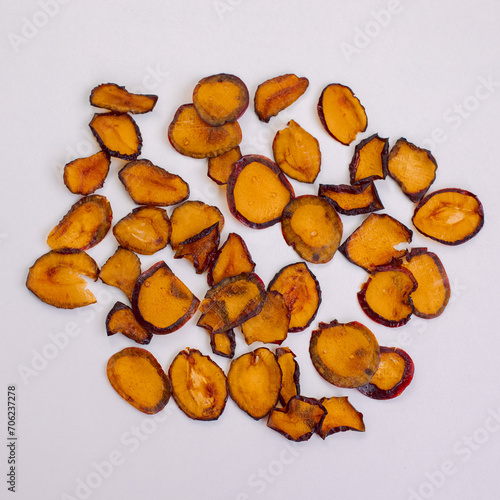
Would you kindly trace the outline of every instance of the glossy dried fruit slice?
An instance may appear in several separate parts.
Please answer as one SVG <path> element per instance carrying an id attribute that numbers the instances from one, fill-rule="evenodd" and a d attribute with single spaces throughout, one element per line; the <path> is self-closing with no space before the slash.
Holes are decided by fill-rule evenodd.
<path id="1" fill-rule="evenodd" d="M 99 272 L 97 264 L 87 253 L 79 250 L 67 250 L 63 251 L 50 251 L 36 260 L 34 264 L 30 267 L 26 283 L 27 288 L 36 295 L 39 299 L 48 304 L 59 308 L 70 309 L 86 306 L 96 302 L 95 296 L 87 288 L 87 282 L 80 275 L 85 275 L 96 282 Z"/>
<path id="2" fill-rule="evenodd" d="M 317 107 L 317 111 L 322 125 L 329 135 L 342 144 L 347 145 L 354 141 L 358 133 L 364 132 L 367 127 L 367 118 L 365 110 L 358 99 L 349 87 L 339 84 L 329 84 L 321 93 Z"/>
<path id="3" fill-rule="evenodd" d="M 178 330 L 191 318 L 198 308 L 199 301 L 188 288 L 172 271 L 164 262 L 160 261 L 141 274 L 136 283 L 132 297 L 132 308 L 137 319 L 145 328 L 155 334 L 167 334 Z"/>
<path id="4" fill-rule="evenodd" d="M 297 395 L 291 398 L 285 408 L 274 408 L 268 416 L 267 426 L 283 435 L 288 439 L 297 442 L 306 441 L 315 433 L 319 430 L 327 412 L 324 406 L 316 399 Z"/>
<path id="5" fill-rule="evenodd" d="M 227 184 L 229 176 L 237 161 L 242 157 L 240 147 L 238 146 L 220 155 L 208 159 L 208 169 L 207 176 L 219 185 L 223 185 Z"/>
<path id="6" fill-rule="evenodd" d="M 372 332 L 364 325 L 355 321 L 343 324 L 335 320 L 328 323 L 319 323 L 319 329 L 312 331 L 309 349 L 311 360 L 318 373 L 326 380 L 337 387 L 348 388 L 359 387 L 369 382 L 376 371 L 380 361 L 380 351 L 378 341 Z"/>
<path id="7" fill-rule="evenodd" d="M 85 196 L 91 194 L 102 187 L 109 171 L 110 158 L 106 151 L 101 151 L 88 157 L 75 159 L 65 165 L 63 177 L 64 183 L 73 194 L 80 194 Z"/>
<path id="8" fill-rule="evenodd" d="M 389 142 L 388 138 L 380 138 L 377 133 L 357 143 L 356 148 L 349 166 L 350 178 L 351 185 L 357 185 L 381 179 L 385 179 L 388 173 Z"/>
<path id="9" fill-rule="evenodd" d="M 285 74 L 268 80 L 259 85 L 254 96 L 254 105 L 255 111 L 259 119 L 264 122 L 269 122 L 270 118 L 277 115 L 281 111 L 288 107 L 304 94 L 308 87 L 309 83 L 308 78 L 300 77 L 300 78 L 293 74 Z"/>
<path id="10" fill-rule="evenodd" d="M 399 185 L 404 193 L 411 201 L 416 202 L 420 200 L 428 190 L 436 178 L 437 163 L 431 153 L 426 149 L 420 148 L 406 140 L 405 138 L 400 138 L 390 151 L 388 163 L 388 173 Z"/>
<path id="11" fill-rule="evenodd" d="M 264 229 L 279 222 L 284 208 L 294 196 L 294 190 L 279 167 L 272 160 L 260 155 L 244 155 L 235 165 L 230 175 L 227 183 L 226 194 L 229 209 L 235 218 L 245 225 L 255 229 Z"/>
<path id="12" fill-rule="evenodd" d="M 266 296 L 264 284 L 256 274 L 252 273 L 243 273 L 237 276 L 226 278 L 216 285 L 208 290 L 200 306 L 201 317 L 198 319 L 197 325 L 206 329 L 211 332 L 220 333 L 231 329 L 241 324 L 245 321 L 259 313 L 263 306 Z"/>
<path id="13" fill-rule="evenodd" d="M 218 333 L 210 332 L 210 343 L 213 353 L 227 358 L 233 358 L 235 353 L 236 343 L 235 334 L 233 328 L 224 332 Z"/>
<path id="14" fill-rule="evenodd" d="M 357 215 L 369 213 L 383 209 L 384 207 L 379 197 L 374 182 L 364 184 L 355 186 L 342 184 L 340 185 L 324 184 L 320 184 L 318 194 L 330 199 L 336 211 L 344 215 Z"/>
<path id="15" fill-rule="evenodd" d="M 447 245 L 456 245 L 461 244 L 469 240 L 477 234 L 484 225 L 484 216 L 483 207 L 477 196 L 465 190 L 453 188 L 448 188 L 436 191 L 422 198 L 415 209 L 412 221 L 417 230 L 426 236 L 434 240 Z"/>
<path id="16" fill-rule="evenodd" d="M 132 251 L 120 246 L 110 258 L 105 263 L 100 269 L 99 278 L 108 285 L 113 286 L 123 291 L 130 300 L 137 279 L 141 273 L 141 263 L 139 257 Z"/>
<path id="17" fill-rule="evenodd" d="M 147 350 L 137 347 L 130 347 L 122 350 L 110 357 L 107 364 L 107 376 L 112 386 L 123 399 L 140 411 L 147 414 L 156 414 L 164 408 L 170 399 L 171 392 L 170 383 L 167 376 L 154 356 Z"/>
<path id="18" fill-rule="evenodd" d="M 363 419 L 363 414 L 358 411 L 352 406 L 347 397 L 339 397 L 321 398 L 320 402 L 325 408 L 327 413 L 317 433 L 324 439 L 328 436 L 335 433 L 352 430 L 362 432 L 366 431 Z"/>
<path id="19" fill-rule="evenodd" d="M 149 344 L 152 338 L 152 333 L 148 331 L 140 325 L 135 317 L 131 308 L 125 304 L 118 301 L 109 312 L 106 319 L 106 327 L 107 335 L 110 336 L 117 333 L 121 333 L 130 339 L 140 344 L 145 345 Z"/>
<path id="20" fill-rule="evenodd" d="M 399 348 L 381 346 L 380 351 L 381 357 L 379 367 L 369 383 L 367 385 L 357 388 L 359 392 L 373 399 L 383 400 L 395 398 L 401 394 L 412 381 L 414 373 L 414 363 L 410 356 L 403 350 Z"/>
<path id="21" fill-rule="evenodd" d="M 141 205 L 169 206 L 174 205 L 186 200 L 190 193 L 188 184 L 179 176 L 168 172 L 161 167 L 155 165 L 150 161 L 146 159 L 140 159 L 128 163 L 119 171 L 118 175 L 120 180 L 131 197 L 136 204 Z"/>
<path id="22" fill-rule="evenodd" d="M 124 113 L 129 112 L 133 114 L 140 114 L 152 111 L 155 106 L 158 99 L 158 95 L 144 94 L 137 94 L 128 92 L 125 87 L 112 83 L 103 83 L 92 89 L 89 100 L 91 105 L 117 112 Z"/>
<path id="23" fill-rule="evenodd" d="M 133 119 L 127 113 L 121 113 L 112 112 L 108 113 L 96 113 L 91 121 L 89 125 L 94 136 L 102 149 L 107 152 L 110 156 L 120 158 L 126 160 L 134 160 L 140 155 L 142 147 L 142 137 L 139 128 Z"/>
<path id="24" fill-rule="evenodd" d="M 269 349 L 262 347 L 250 352 L 246 353 L 231 361 L 230 367 L 227 376 L 228 387 L 230 396 L 240 409 L 256 420 L 260 419 L 267 415 L 277 404 L 281 387 L 281 370 L 275 356 Z"/>
<path id="25" fill-rule="evenodd" d="M 296 357 L 289 347 L 281 347 L 276 349 L 276 357 L 282 373 L 282 385 L 279 398 L 282 405 L 286 406 L 288 402 L 291 398 L 300 394 L 300 368 L 295 358 Z"/>
<path id="26" fill-rule="evenodd" d="M 98 244 L 106 235 L 111 227 L 112 215 L 112 209 L 106 197 L 99 195 L 90 195 L 80 199 L 74 204 L 59 223 L 52 230 L 47 238 L 47 242 L 50 248 L 54 250 L 67 249 L 75 249 L 86 250 L 91 248 Z"/>
<path id="27" fill-rule="evenodd" d="M 366 270 L 371 271 L 380 266 L 386 265 L 394 259 L 404 256 L 408 250 L 405 249 L 399 249 L 395 248 L 404 243 L 410 243 L 413 235 L 412 231 L 392 217 L 386 214 L 376 214 L 372 213 L 344 242 L 339 248 L 339 251 L 350 261 Z"/>
<path id="28" fill-rule="evenodd" d="M 195 420 L 209 421 L 218 419 L 225 407 L 228 394 L 226 377 L 223 371 L 209 356 L 205 356 L 198 349 L 187 349 L 180 352 L 171 363 L 168 373 L 174 399 L 181 410 L 189 417 Z"/>
<path id="29" fill-rule="evenodd" d="M 307 261 L 315 264 L 328 262 L 332 259 L 340 244 L 343 232 L 343 224 L 333 206 L 327 198 L 313 195 L 303 195 L 292 199 L 284 209 L 281 220 L 282 233 L 286 243 L 294 249 L 300 257 Z"/>
<path id="30" fill-rule="evenodd" d="M 281 269 L 273 278 L 268 286 L 268 290 L 276 290 L 284 297 L 290 312 L 290 317 L 289 332 L 299 332 L 304 330 L 308 327 L 315 317 L 321 302 L 321 291 L 319 283 L 314 275 L 304 262 L 297 262 Z"/>
<path id="31" fill-rule="evenodd" d="M 237 121 L 232 122 L 228 122 L 220 126 L 211 126 L 201 119 L 196 110 L 193 104 L 185 104 L 178 109 L 168 129 L 168 138 L 174 149 L 184 156 L 195 158 L 203 158 L 217 156 L 222 154 L 239 145 L 242 139 L 242 134 L 241 129 Z"/>
<path id="32" fill-rule="evenodd" d="M 417 282 L 409 270 L 396 264 L 390 264 L 381 267 L 371 274 L 367 281 L 363 284 L 361 290 L 357 295 L 359 304 L 365 313 L 374 321 L 385 326 L 392 327 L 398 327 L 404 325 L 409 321 L 414 310 L 412 302 L 411 295 L 417 288 Z"/>
<path id="33" fill-rule="evenodd" d="M 170 242 L 171 226 L 170 221 L 165 210 L 161 208 L 152 206 L 137 207 L 113 226 L 113 233 L 120 246 L 142 255 L 151 255 L 164 248 Z"/>
<path id="34" fill-rule="evenodd" d="M 277 132 L 272 145 L 274 158 L 277 164 L 285 174 L 292 178 L 304 183 L 313 183 L 320 172 L 321 164 L 321 154 L 318 140 L 305 130 L 293 120 L 289 120 L 286 128 Z"/>
<path id="35" fill-rule="evenodd" d="M 232 122 L 236 120 L 244 113 L 248 106 L 249 102 L 249 95 L 247 87 L 241 79 L 231 74 L 222 73 L 203 78 L 196 86 L 193 93 L 193 104 L 197 112 L 201 119 L 210 125 L 215 126 L 220 126 L 227 122 Z"/>

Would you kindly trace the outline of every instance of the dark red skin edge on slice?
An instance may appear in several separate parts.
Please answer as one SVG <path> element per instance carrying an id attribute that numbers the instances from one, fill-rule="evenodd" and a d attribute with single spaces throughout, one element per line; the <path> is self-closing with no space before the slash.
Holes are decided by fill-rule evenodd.
<path id="1" fill-rule="evenodd" d="M 328 85 L 322 90 L 317 106 L 317 112 L 321 123 L 326 132 L 334 139 L 341 144 L 349 147 L 350 143 L 345 143 L 341 141 L 331 133 L 327 126 L 326 121 L 324 117 L 323 104 L 323 97 L 325 92 L 327 88 L 333 85 L 337 85 L 341 86 L 350 90 L 353 96 L 357 98 L 352 90 L 348 86 L 337 83 L 333 83 Z M 360 133 L 365 132 L 368 124 L 368 118 L 364 129 L 360 131 Z M 365 112 L 366 116 L 366 110 L 358 99 L 360 105 Z"/>
<path id="2" fill-rule="evenodd" d="M 153 100 L 154 103 L 151 109 L 146 111 L 140 112 L 129 111 L 130 113 L 135 114 L 143 114 L 152 111 L 156 105 L 158 99 L 158 95 L 150 94 L 135 94 L 130 92 L 124 87 L 111 82 L 109 82 L 100 84 L 93 88 L 89 97 L 89 101 L 92 106 L 97 107 L 101 109 L 110 109 L 108 108 L 102 108 L 99 106 L 93 104 L 92 99 L 95 91 L 101 86 L 114 85 L 118 88 L 127 92 L 132 95 L 139 95 L 143 97 L 147 97 Z"/>
<path id="3" fill-rule="evenodd" d="M 111 336 L 119 332 L 112 332 L 109 327 L 109 323 L 114 313 L 120 310 L 124 309 L 128 309 L 133 310 L 128 306 L 118 300 L 113 307 L 109 312 L 106 318 L 106 328 L 107 336 Z M 132 340 L 139 344 L 144 345 L 149 344 L 152 338 L 152 333 L 148 331 L 148 336 L 141 341 L 137 340 L 126 335 L 122 331 L 121 333 Z"/>
<path id="4" fill-rule="evenodd" d="M 316 316 L 320 306 L 322 302 L 322 294 L 319 282 L 314 274 L 310 270 L 306 263 L 301 261 L 300 263 L 303 263 L 314 280 L 316 284 L 316 290 L 318 297 L 318 304 L 315 312 L 304 327 L 294 327 L 288 330 L 290 333 L 294 333 L 303 331 L 308 328 Z M 272 279 L 268 286 L 267 290 L 271 292 L 271 288 L 279 276 L 285 269 L 298 263 L 298 262 L 285 266 L 279 271 L 275 275 Z"/>
<path id="5" fill-rule="evenodd" d="M 138 305 L 138 299 L 141 287 L 145 280 L 147 279 L 157 272 L 161 268 L 165 267 L 172 272 L 171 270 L 163 260 L 155 264 L 141 274 L 137 280 L 132 294 L 131 301 L 133 313 L 140 324 L 147 330 L 154 334 L 162 335 L 171 333 L 181 328 L 195 313 L 200 303 L 199 299 L 194 295 L 190 306 L 187 312 L 172 325 L 165 328 L 160 328 L 145 320 L 140 312 Z"/>
<path id="6" fill-rule="evenodd" d="M 89 125 L 92 132 L 102 150 L 106 151 L 110 156 L 122 159 L 131 161 L 136 159 L 140 155 L 142 147 L 143 142 L 141 133 L 139 128 L 136 123 L 131 116 L 126 113 L 112 112 L 107 113 L 95 113 Z M 106 147 L 103 141 L 92 125 L 92 121 L 99 115 L 114 116 L 127 115 L 131 121 L 134 126 L 137 135 L 138 141 L 137 152 L 133 154 L 128 155 L 122 154 L 117 151 L 112 150 Z"/>
<path id="7" fill-rule="evenodd" d="M 322 439 L 325 439 L 332 434 L 334 434 L 340 432 L 350 431 L 363 432 L 358 429 L 348 426 L 337 426 L 339 427 L 334 427 L 329 430 L 325 433 L 322 432 L 321 428 L 319 428 L 318 433 Z M 329 398 L 324 397 L 320 399 L 320 403 L 323 403 L 324 399 L 325 400 Z M 360 415 L 362 420 L 363 420 L 363 414 L 360 412 L 356 410 L 356 412 Z"/>
<path id="8" fill-rule="evenodd" d="M 102 188 L 107 177 L 109 173 L 109 169 L 111 160 L 108 151 L 102 150 L 86 157 L 89 158 L 96 155 L 100 153 L 104 153 L 107 161 L 107 170 L 106 174 L 101 182 L 95 188 L 92 192 L 82 196 L 87 196 L 92 194 L 97 190 Z M 66 172 L 66 167 L 67 167 L 75 162 L 85 158 L 77 158 L 65 164 L 63 176 L 63 181 L 66 187 L 74 194 L 82 194 L 80 193 L 71 191 L 67 183 Z"/>
<path id="9" fill-rule="evenodd" d="M 319 184 L 318 195 L 329 199 L 338 213 L 345 215 L 359 215 L 374 212 L 383 209 L 384 207 L 380 199 L 374 183 L 372 181 L 365 184 L 350 185 L 342 184 L 338 185 L 326 184 Z M 360 194 L 370 187 L 372 186 L 374 197 L 373 201 L 368 206 L 347 210 L 343 209 L 337 202 L 326 195 L 324 191 L 333 191 L 339 193 L 345 193 L 355 195 Z"/>
<path id="10" fill-rule="evenodd" d="M 295 367 L 293 378 L 295 385 L 298 396 L 300 393 L 300 368 L 296 360 L 296 356 L 291 349 L 288 349 L 280 347 L 276 349 L 276 357 L 278 361 L 281 355 L 292 354 L 294 359 Z M 279 397 L 281 404 L 285 404 L 281 397 L 281 392 Z"/>
<path id="11" fill-rule="evenodd" d="M 226 196 L 229 209 L 233 216 L 240 222 L 246 226 L 255 229 L 263 229 L 271 226 L 281 221 L 281 216 L 263 223 L 256 223 L 248 220 L 237 211 L 234 196 L 234 190 L 237 179 L 242 170 L 249 164 L 253 162 L 257 162 L 263 164 L 269 168 L 272 172 L 276 174 L 282 184 L 291 193 L 291 200 L 295 197 L 294 189 L 280 168 L 270 159 L 261 155 L 253 154 L 242 156 L 236 163 L 228 179 L 226 187 Z"/>
<path id="12" fill-rule="evenodd" d="M 359 185 L 377 180 L 382 180 L 386 178 L 388 174 L 389 145 L 389 139 L 379 137 L 377 133 L 361 141 L 357 144 L 351 161 L 349 167 L 350 179 L 351 185 Z M 369 142 L 375 138 L 377 138 L 385 142 L 381 155 L 383 176 L 374 175 L 355 181 L 355 176 L 359 160 L 359 151 Z"/>
<path id="13" fill-rule="evenodd" d="M 455 188 L 447 188 L 438 190 L 428 194 L 420 200 L 414 211 L 412 218 L 412 222 L 414 226 L 420 233 L 429 238 L 440 243 L 450 246 L 454 246 L 465 243 L 476 235 L 482 228 L 484 224 L 484 212 L 482 204 L 476 195 L 466 190 Z M 474 232 L 462 239 L 452 242 L 445 241 L 426 234 L 417 227 L 414 223 L 414 217 L 421 207 L 433 196 L 444 192 L 455 192 L 473 197 L 478 203 L 478 213 L 481 217 L 481 222 L 474 231 Z"/>
<path id="14" fill-rule="evenodd" d="M 375 384 L 369 383 L 356 389 L 364 395 L 373 399 L 380 400 L 385 400 L 394 398 L 400 395 L 412 381 L 414 373 L 414 363 L 410 356 L 402 349 L 393 347 L 380 346 L 380 353 L 389 352 L 393 352 L 398 354 L 404 359 L 405 367 L 401 381 L 397 383 L 394 387 L 388 390 L 383 390 L 377 387 Z"/>
<path id="15" fill-rule="evenodd" d="M 213 353 L 227 358 L 233 358 L 235 353 L 236 343 L 235 334 L 233 329 L 230 329 L 223 333 L 229 337 L 231 350 L 231 353 L 227 354 L 216 349 L 214 337 L 216 334 L 210 331 L 210 345 Z"/>

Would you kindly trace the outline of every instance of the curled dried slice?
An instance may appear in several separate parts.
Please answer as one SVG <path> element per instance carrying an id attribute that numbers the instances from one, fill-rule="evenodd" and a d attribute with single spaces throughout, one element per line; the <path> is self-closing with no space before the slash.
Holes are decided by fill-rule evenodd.
<path id="1" fill-rule="evenodd" d="M 363 414 L 358 411 L 352 406 L 347 397 L 341 397 L 321 398 L 320 402 L 325 408 L 327 413 L 318 432 L 323 439 L 332 434 L 345 431 L 352 430 L 362 432 L 366 431 L 363 419 Z"/>
<path id="2" fill-rule="evenodd" d="M 63 251 L 51 251 L 38 258 L 29 270 L 26 285 L 28 289 L 36 295 L 39 299 L 48 304 L 60 308 L 71 309 L 92 304 L 96 302 L 95 296 L 87 288 L 87 282 L 79 275 L 84 275 L 95 281 L 98 277 L 99 271 L 97 264 L 87 253 L 79 250 L 67 250 Z"/>
<path id="3" fill-rule="evenodd" d="M 139 155 L 142 148 L 142 138 L 139 128 L 133 119 L 127 113 L 121 113 L 112 112 L 108 113 L 96 113 L 91 121 L 89 125 L 94 136 L 102 149 L 107 152 L 110 156 L 120 158 L 126 160 L 135 160 Z"/>
<path id="4" fill-rule="evenodd" d="M 110 157 L 106 151 L 101 151 L 88 157 L 75 159 L 65 165 L 63 177 L 64 183 L 73 194 L 80 194 L 85 196 L 91 194 L 102 187 L 109 171 Z"/>
<path id="5" fill-rule="evenodd" d="M 180 154 L 194 158 L 203 158 L 217 156 L 222 154 L 239 145 L 242 139 L 242 134 L 241 129 L 237 121 L 229 122 L 219 126 L 211 126 L 200 118 L 193 104 L 185 104 L 178 109 L 168 129 L 168 138 L 171 144 Z"/>
<path id="6" fill-rule="evenodd" d="M 293 247 L 300 257 L 307 261 L 315 264 L 328 262 L 332 259 L 340 244 L 343 231 L 343 224 L 332 204 L 327 198 L 313 195 L 303 195 L 292 199 L 284 209 L 281 217 L 282 234 L 287 244 Z"/>
<path id="7" fill-rule="evenodd" d="M 256 229 L 266 228 L 279 222 L 284 208 L 294 196 L 294 190 L 279 167 L 272 160 L 260 155 L 245 155 L 237 162 L 228 179 L 226 193 L 228 206 L 234 217 L 246 226 Z"/>
<path id="8" fill-rule="evenodd" d="M 380 138 L 377 133 L 357 143 L 355 151 L 349 167 L 351 185 L 357 185 L 362 184 L 380 179 L 385 179 L 388 173 L 389 142 L 387 138 Z"/>
<path id="9" fill-rule="evenodd" d="M 373 212 L 384 208 L 377 191 L 374 182 L 355 186 L 340 184 L 342 185 L 320 184 L 318 194 L 330 199 L 336 211 L 344 215 L 358 215 Z"/>
<path id="10" fill-rule="evenodd" d="M 484 216 L 483 207 L 477 196 L 465 190 L 453 188 L 448 188 L 433 192 L 421 199 L 415 209 L 412 221 L 417 230 L 426 236 L 434 240 L 447 245 L 456 245 L 466 242 L 477 234 L 484 225 Z"/>
<path id="11" fill-rule="evenodd" d="M 110 357 L 107 364 L 107 376 L 112 386 L 123 399 L 140 411 L 147 414 L 155 414 L 162 410 L 169 401 L 171 393 L 170 383 L 167 376 L 154 356 L 147 350 L 137 347 L 130 347 L 122 350 Z"/>
<path id="12" fill-rule="evenodd" d="M 269 122 L 270 118 L 277 115 L 281 111 L 293 104 L 298 98 L 302 96 L 308 87 L 309 83 L 308 78 L 300 77 L 300 78 L 293 74 L 285 74 L 268 80 L 259 85 L 254 96 L 254 105 L 255 111 L 259 119 L 264 122 Z"/>
<path id="13" fill-rule="evenodd" d="M 242 157 L 240 147 L 238 146 L 222 154 L 208 159 L 208 177 L 218 184 L 223 185 L 227 184 L 229 176 L 237 161 Z"/>
<path id="14" fill-rule="evenodd" d="M 231 74 L 222 73 L 203 78 L 196 86 L 193 93 L 193 104 L 201 119 L 210 125 L 215 126 L 222 125 L 227 122 L 232 122 L 236 120 L 244 113 L 248 106 L 249 102 L 249 95 L 247 87 L 241 79 Z"/>
<path id="15" fill-rule="evenodd" d="M 268 286 L 268 290 L 277 291 L 284 297 L 290 312 L 290 317 L 289 332 L 299 332 L 305 330 L 310 324 L 316 316 L 321 300 L 321 291 L 319 283 L 314 275 L 304 262 L 297 262 L 281 269 L 273 278 Z"/>
<path id="16" fill-rule="evenodd" d="M 339 251 L 350 261 L 366 270 L 371 271 L 380 266 L 388 264 L 394 259 L 404 256 L 408 250 L 404 249 L 399 250 L 395 247 L 403 243 L 410 243 L 412 238 L 412 231 L 392 217 L 386 214 L 376 214 L 372 213 L 344 242 L 339 248 Z"/>
<path id="17" fill-rule="evenodd" d="M 321 154 L 318 140 L 305 130 L 293 120 L 289 120 L 286 128 L 277 132 L 272 145 L 274 158 L 277 164 L 285 174 L 292 178 L 305 183 L 313 183 L 320 172 L 321 164 Z"/>
<path id="18" fill-rule="evenodd" d="M 47 242 L 50 248 L 54 250 L 67 249 L 75 249 L 86 250 L 91 248 L 98 244 L 106 235 L 111 227 L 112 215 L 112 209 L 106 197 L 99 195 L 90 195 L 80 199 L 74 204 L 59 223 L 52 230 L 47 238 Z"/>
<path id="19" fill-rule="evenodd" d="M 210 343 L 213 353 L 224 357 L 231 358 L 233 357 L 235 353 L 236 343 L 235 334 L 233 329 L 231 329 L 226 331 L 218 333 L 210 332 Z"/>
<path id="20" fill-rule="evenodd" d="M 317 107 L 318 115 L 323 126 L 330 136 L 342 144 L 347 145 L 354 141 L 358 133 L 366 131 L 367 125 L 367 117 L 363 106 L 350 88 L 340 84 L 330 84 L 322 90 Z"/>
<path id="21" fill-rule="evenodd" d="M 279 398 L 282 405 L 286 406 L 288 402 L 291 398 L 300 394 L 300 368 L 295 358 L 296 358 L 295 354 L 287 347 L 281 347 L 276 350 L 276 354 L 277 360 L 282 372 L 282 385 Z"/>
<path id="22" fill-rule="evenodd" d="M 136 283 L 132 297 L 132 308 L 136 317 L 143 327 L 155 334 L 167 334 L 178 330 L 191 318 L 198 308 L 199 301 L 188 288 L 172 271 L 163 261 L 157 263 L 141 274 Z"/>
<path id="23" fill-rule="evenodd" d="M 125 88 L 114 83 L 105 83 L 99 85 L 92 89 L 89 100 L 91 105 L 102 108 L 122 113 L 129 112 L 133 114 L 140 114 L 152 111 L 155 106 L 158 99 L 158 95 L 142 94 L 136 94 L 128 92 Z"/>
<path id="24" fill-rule="evenodd" d="M 180 176 L 170 173 L 161 167 L 155 165 L 150 161 L 146 159 L 140 159 L 128 163 L 119 171 L 118 175 L 120 180 L 131 197 L 136 204 L 141 205 L 170 206 L 186 200 L 189 196 L 189 186 Z"/>
<path id="25" fill-rule="evenodd" d="M 110 258 L 105 263 L 101 268 L 99 278 L 108 285 L 113 286 L 123 291 L 130 300 L 137 279 L 141 273 L 141 263 L 139 257 L 132 251 L 120 246 Z"/>
<path id="26" fill-rule="evenodd" d="M 135 317 L 131 308 L 125 304 L 118 301 L 109 312 L 106 319 L 106 327 L 107 335 L 110 336 L 117 333 L 121 333 L 130 339 L 140 344 L 144 345 L 149 344 L 152 338 L 152 333 L 148 331 L 140 325 Z"/>
<path id="27" fill-rule="evenodd" d="M 378 341 L 372 332 L 365 326 L 355 321 L 343 324 L 335 320 L 328 324 L 320 322 L 319 329 L 312 332 L 309 349 L 311 360 L 318 373 L 326 380 L 336 386 L 344 388 L 354 388 L 364 385 L 369 382 L 376 371 L 380 361 L 380 351 Z"/>
<path id="28" fill-rule="evenodd" d="M 173 397 L 180 409 L 189 417 L 195 420 L 209 421 L 218 419 L 225 407 L 228 395 L 226 377 L 223 371 L 209 356 L 204 356 L 198 349 L 187 349 L 180 352 L 171 363 L 168 373 L 170 379 Z"/>
<path id="29" fill-rule="evenodd" d="M 231 398 L 238 406 L 250 416 L 257 420 L 267 415 L 278 402 L 282 379 L 281 370 L 275 356 L 269 349 L 263 347 L 242 355 L 231 361 L 230 367 L 227 376 L 228 387 Z"/>

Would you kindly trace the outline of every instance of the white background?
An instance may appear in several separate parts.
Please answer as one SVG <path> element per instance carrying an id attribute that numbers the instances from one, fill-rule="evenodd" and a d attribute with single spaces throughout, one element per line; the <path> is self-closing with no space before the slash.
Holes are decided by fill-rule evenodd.
<path id="1" fill-rule="evenodd" d="M 0 22 L 1 78 L 1 260 L 0 301 L 2 324 L 0 408 L 0 498 L 10 498 L 7 488 L 7 385 L 17 385 L 17 489 L 14 499 L 210 499 L 333 498 L 342 500 L 375 499 L 496 499 L 499 494 L 500 395 L 498 389 L 498 231 L 500 76 L 499 2 L 363 0 L 355 2 L 325 0 L 307 3 L 295 0 L 141 1 L 45 1 L 4 2 Z M 414 233 L 413 246 L 427 246 L 442 259 L 452 284 L 452 298 L 443 316 L 430 322 L 414 317 L 405 328 L 389 329 L 371 322 L 360 309 L 355 296 L 366 274 L 338 253 L 329 264 L 310 266 L 320 281 L 324 298 L 312 328 L 320 321 L 363 321 L 384 345 L 402 346 L 415 360 L 415 379 L 402 396 L 391 401 L 373 401 L 356 392 L 331 387 L 313 369 L 308 356 L 309 329 L 286 339 L 300 363 L 302 394 L 314 397 L 345 395 L 365 417 L 366 433 L 346 432 L 295 444 L 246 415 L 230 399 L 218 422 L 191 422 L 172 401 L 155 417 L 145 416 L 119 398 L 106 380 L 105 365 L 111 354 L 134 343 L 120 335 L 107 338 L 103 322 L 110 307 L 125 295 L 101 282 L 91 284 L 100 302 L 83 310 L 59 310 L 42 303 L 24 287 L 28 268 L 47 250 L 46 235 L 77 199 L 62 183 L 62 168 L 69 160 L 98 151 L 87 125 L 96 110 L 87 103 L 90 90 L 101 82 L 115 82 L 132 90 L 158 94 L 156 110 L 136 118 L 144 139 L 143 157 L 183 177 L 191 186 L 191 198 L 217 205 L 227 218 L 223 236 L 234 230 L 244 236 L 263 282 L 268 282 L 280 268 L 300 259 L 282 240 L 279 226 L 256 232 L 236 223 L 227 209 L 224 191 L 206 177 L 206 161 L 182 157 L 169 144 L 164 133 L 178 106 L 191 101 L 192 90 L 200 78 L 220 72 L 234 73 L 245 81 L 252 96 L 261 81 L 287 72 L 307 77 L 311 84 L 302 98 L 267 125 L 258 121 L 251 106 L 240 121 L 244 137 L 242 152 L 270 155 L 274 133 L 292 118 L 319 139 L 324 162 L 315 186 L 292 182 L 297 194 L 315 193 L 319 183 L 348 183 L 348 166 L 354 146 L 340 146 L 323 131 L 316 114 L 316 102 L 324 86 L 337 81 L 350 86 L 367 109 L 368 129 L 358 140 L 376 133 L 394 142 L 401 136 L 432 151 L 440 167 L 433 188 L 460 187 L 479 195 L 486 213 L 484 230 L 464 245 L 448 248 Z M 155 337 L 148 347 L 165 369 L 179 350 L 189 346 L 210 353 L 207 333 L 195 325 L 197 315 L 183 329 L 168 336 Z M 144 269 L 163 259 L 201 299 L 207 288 L 204 276 L 196 276 L 188 261 L 173 260 L 170 248 L 141 259 Z M 411 227 L 412 206 L 391 179 L 376 183 L 387 212 Z M 101 194 L 110 198 L 116 222 L 135 207 L 116 177 L 123 162 L 115 159 Z M 89 252 L 101 266 L 115 250 L 116 243 L 111 233 Z M 364 219 L 343 217 L 345 237 Z M 237 356 L 249 350 L 238 334 Z M 211 355 L 226 370 L 229 360 Z"/>

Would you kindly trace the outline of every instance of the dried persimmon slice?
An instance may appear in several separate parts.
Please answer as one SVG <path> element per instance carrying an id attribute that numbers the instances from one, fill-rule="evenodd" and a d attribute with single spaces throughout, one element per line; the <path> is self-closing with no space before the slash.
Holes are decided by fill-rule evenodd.
<path id="1" fill-rule="evenodd" d="M 65 165 L 63 177 L 64 183 L 73 194 L 80 194 L 85 196 L 91 194 L 102 187 L 109 171 L 110 159 L 109 154 L 103 150 L 88 157 L 82 158 L 78 158 L 70 162 Z"/>
<path id="2" fill-rule="evenodd" d="M 133 114 L 140 114 L 152 111 L 155 106 L 158 99 L 158 95 L 146 94 L 137 94 L 127 91 L 124 86 L 120 86 L 114 83 L 103 83 L 93 88 L 91 92 L 89 100 L 91 105 L 117 112 L 124 113 L 129 112 Z"/>
<path id="3" fill-rule="evenodd" d="M 152 333 L 148 331 L 138 323 L 131 308 L 125 304 L 119 301 L 118 300 L 109 312 L 106 319 L 106 327 L 107 335 L 109 336 L 120 333 L 139 344 L 145 345 L 149 344 L 152 338 Z"/>
<path id="4" fill-rule="evenodd" d="M 222 154 L 208 159 L 208 169 L 207 176 L 219 185 L 223 185 L 227 184 L 229 176 L 237 161 L 242 157 L 240 147 L 238 146 Z"/>
<path id="5" fill-rule="evenodd" d="M 283 406 L 286 406 L 289 400 L 293 397 L 300 394 L 300 369 L 298 363 L 297 363 L 295 354 L 287 347 L 280 347 L 276 349 L 276 357 L 282 372 L 282 386 L 280 392 L 280 401 Z"/>
<path id="6" fill-rule="evenodd" d="M 357 143 L 349 168 L 350 176 L 350 181 L 352 185 L 357 185 L 381 179 L 385 179 L 388 173 L 389 142 L 388 138 L 380 138 L 377 133 Z"/>
<path id="7" fill-rule="evenodd" d="M 384 207 L 378 195 L 374 182 L 370 182 L 362 185 L 348 185 L 342 184 L 338 185 L 326 184 L 320 184 L 318 194 L 330 199 L 336 211 L 344 215 L 357 215 L 369 213 L 383 209 Z"/>
<path id="8" fill-rule="evenodd" d="M 363 419 L 363 414 L 356 410 L 348 400 L 348 397 L 332 397 L 328 398 L 324 397 L 320 399 L 320 403 L 325 407 L 327 413 L 317 433 L 324 439 L 331 434 L 352 430 L 354 431 L 365 432 L 365 427 Z"/>
<path id="9" fill-rule="evenodd" d="M 235 331 L 232 329 L 226 331 L 218 333 L 210 332 L 210 343 L 213 353 L 227 358 L 233 358 L 235 353 L 236 345 Z"/>

